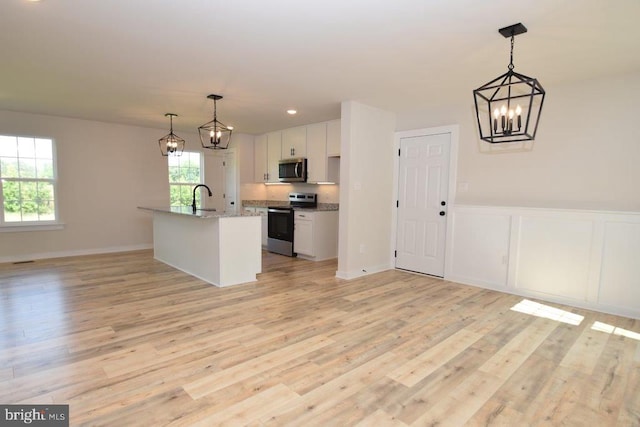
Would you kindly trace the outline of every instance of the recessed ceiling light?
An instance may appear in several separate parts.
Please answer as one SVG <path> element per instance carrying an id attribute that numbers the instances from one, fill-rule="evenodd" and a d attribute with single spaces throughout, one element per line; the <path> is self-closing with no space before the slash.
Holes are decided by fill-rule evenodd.
<path id="1" fill-rule="evenodd" d="M 293 115 L 297 114 L 297 110 L 293 109 L 289 109 L 286 111 L 289 115 Z"/>

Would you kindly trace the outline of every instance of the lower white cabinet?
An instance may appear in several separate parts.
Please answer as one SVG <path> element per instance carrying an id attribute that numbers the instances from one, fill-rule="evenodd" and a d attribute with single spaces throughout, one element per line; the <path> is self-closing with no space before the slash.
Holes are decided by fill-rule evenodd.
<path id="1" fill-rule="evenodd" d="M 302 258 L 306 258 L 316 261 L 336 258 L 338 253 L 338 211 L 304 211 L 300 210 L 295 212 L 294 219 L 295 230 L 294 231 L 294 251 Z"/>
<path id="2" fill-rule="evenodd" d="M 300 213 L 296 212 L 295 217 L 294 246 L 294 252 L 304 255 L 314 256 L 313 233 L 314 224 L 313 217 L 314 214 L 308 212 Z"/>
<path id="3" fill-rule="evenodd" d="M 258 208 L 260 207 L 256 208 L 256 212 L 260 213 L 261 215 L 262 224 L 261 243 L 264 248 L 268 247 L 267 246 L 268 232 L 268 208 Z"/>

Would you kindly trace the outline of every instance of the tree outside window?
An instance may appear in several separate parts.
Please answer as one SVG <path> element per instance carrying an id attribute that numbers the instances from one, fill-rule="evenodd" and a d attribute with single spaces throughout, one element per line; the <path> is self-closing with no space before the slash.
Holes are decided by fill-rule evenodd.
<path id="1" fill-rule="evenodd" d="M 22 223 L 52 222 L 57 220 L 55 200 L 56 188 L 56 178 L 54 160 L 54 143 L 52 139 L 0 135 L 0 199 L 3 209 L 2 224 L 8 225 Z"/>
<path id="2" fill-rule="evenodd" d="M 191 206 L 193 195 L 192 191 L 194 186 L 203 182 L 203 177 L 202 158 L 200 153 L 184 151 L 181 156 L 168 156 L 169 179 L 170 189 L 170 206 Z M 200 206 L 200 192 L 196 192 L 196 202 Z"/>

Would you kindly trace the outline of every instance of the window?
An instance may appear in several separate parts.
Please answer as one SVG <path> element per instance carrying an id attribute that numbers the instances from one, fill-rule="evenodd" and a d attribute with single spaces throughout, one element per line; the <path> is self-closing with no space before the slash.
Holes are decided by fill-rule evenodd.
<path id="1" fill-rule="evenodd" d="M 191 206 L 193 197 L 192 191 L 194 186 L 203 182 L 203 169 L 202 165 L 201 154 L 197 152 L 190 152 L 184 151 L 181 156 L 168 156 L 169 179 L 170 189 L 170 206 Z M 196 192 L 196 202 L 200 206 L 200 192 Z"/>
<path id="2" fill-rule="evenodd" d="M 56 196 L 56 172 L 53 140 L 44 138 L 10 136 L 0 135 L 0 201 L 3 207 L 0 225 L 8 226 L 13 225 L 30 225 L 57 221 Z"/>

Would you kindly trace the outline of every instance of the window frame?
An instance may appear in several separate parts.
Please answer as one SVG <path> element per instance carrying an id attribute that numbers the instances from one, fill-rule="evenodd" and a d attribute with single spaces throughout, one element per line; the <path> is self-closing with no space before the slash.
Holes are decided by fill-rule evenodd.
<path id="1" fill-rule="evenodd" d="M 48 140 L 51 144 L 52 178 L 4 178 L 0 175 L 1 184 L 8 181 L 13 182 L 33 182 L 38 183 L 43 182 L 51 184 L 53 190 L 54 211 L 54 220 L 6 221 L 5 214 L 5 210 L 4 185 L 0 185 L 0 207 L 3 209 L 0 213 L 0 232 L 29 231 L 34 231 L 55 230 L 63 228 L 64 224 L 60 219 L 58 179 L 57 160 L 57 145 L 55 139 L 49 136 L 21 135 L 15 134 L 2 134 L 0 135 L 6 137 L 18 139 L 22 138 L 36 140 Z M 19 153 L 16 159 L 20 159 Z"/>
<path id="2" fill-rule="evenodd" d="M 188 151 L 184 150 L 180 156 L 167 156 L 167 165 L 169 189 L 169 206 L 173 207 L 171 199 L 171 189 L 173 186 L 189 188 L 190 193 L 194 186 L 200 184 L 204 183 L 205 178 L 204 163 L 204 153 L 197 151 Z M 171 182 L 171 159 L 176 159 L 180 160 L 193 154 L 197 154 L 199 161 L 199 182 Z M 196 192 L 196 203 L 200 206 L 201 198 L 201 192 Z M 185 205 L 176 205 L 180 207 Z M 191 206 L 190 202 L 187 206 Z"/>

